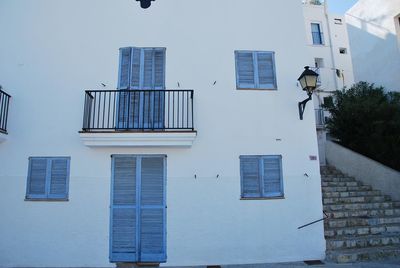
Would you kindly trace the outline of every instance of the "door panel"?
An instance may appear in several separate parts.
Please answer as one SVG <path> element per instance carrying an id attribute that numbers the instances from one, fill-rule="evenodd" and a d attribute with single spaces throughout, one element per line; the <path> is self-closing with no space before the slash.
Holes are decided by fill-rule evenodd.
<path id="1" fill-rule="evenodd" d="M 111 211 L 110 248 L 110 262 L 166 262 L 166 223 L 165 190 L 166 178 L 165 180 L 166 158 L 163 156 L 130 156 L 118 155 L 112 157 L 112 188 Z"/>

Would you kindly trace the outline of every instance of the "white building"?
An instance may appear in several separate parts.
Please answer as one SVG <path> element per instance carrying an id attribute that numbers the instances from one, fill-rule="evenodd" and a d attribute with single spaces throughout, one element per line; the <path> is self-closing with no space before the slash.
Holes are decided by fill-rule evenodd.
<path id="1" fill-rule="evenodd" d="M 325 254 L 323 222 L 298 230 L 299 226 L 322 218 L 321 187 L 314 113 L 311 106 L 306 109 L 303 120 L 299 120 L 297 102 L 306 97 L 295 81 L 310 60 L 304 41 L 305 35 L 301 2 L 297 0 L 283 1 L 248 0 L 154 1 L 149 9 L 140 9 L 138 1 L 74 0 L 2 0 L 0 4 L 0 84 L 12 96 L 8 118 L 8 134 L 0 145 L 0 267 L 112 267 L 114 262 L 151 262 L 169 266 L 258 263 L 323 259 Z"/>
<path id="2" fill-rule="evenodd" d="M 383 86 L 389 91 L 400 91 L 400 78 L 398 74 L 400 69 L 400 0 L 359 0 L 346 14 L 346 21 L 350 40 L 354 69 L 354 73 L 356 81 L 365 81 Z"/>
<path id="3" fill-rule="evenodd" d="M 314 96 L 314 103 L 316 119 L 319 148 L 320 161 L 323 166 L 325 163 L 325 148 L 326 134 L 324 128 L 324 123 L 326 114 L 321 107 L 324 102 L 324 98 L 331 96 L 332 92 L 339 90 L 345 87 L 349 87 L 354 84 L 353 68 L 346 24 L 343 16 L 328 13 L 328 1 L 316 0 L 304 0 L 303 7 L 307 37 L 307 45 L 310 57 L 308 61 L 310 66 L 313 66 L 315 71 L 320 75 L 319 80 L 319 86 Z"/>

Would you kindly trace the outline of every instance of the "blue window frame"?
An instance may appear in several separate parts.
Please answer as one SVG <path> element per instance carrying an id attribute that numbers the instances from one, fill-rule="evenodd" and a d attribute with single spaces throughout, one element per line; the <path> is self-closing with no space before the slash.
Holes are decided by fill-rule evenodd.
<path id="1" fill-rule="evenodd" d="M 277 89 L 276 73 L 275 66 L 275 53 L 268 51 L 246 51 L 235 51 L 236 79 L 237 89 Z"/>
<path id="2" fill-rule="evenodd" d="M 29 163 L 26 194 L 26 200 L 68 200 L 68 196 L 70 163 L 70 157 L 29 157 Z"/>
<path id="3" fill-rule="evenodd" d="M 311 28 L 313 43 L 315 45 L 322 45 L 324 44 L 324 40 L 323 33 L 321 28 L 321 24 L 319 23 L 311 23 Z"/>
<path id="4" fill-rule="evenodd" d="M 241 187 L 241 198 L 266 198 L 283 197 L 284 195 L 283 187 L 282 164 L 282 157 L 279 155 L 261 155 L 259 156 L 256 155 L 252 156 L 240 156 Z"/>

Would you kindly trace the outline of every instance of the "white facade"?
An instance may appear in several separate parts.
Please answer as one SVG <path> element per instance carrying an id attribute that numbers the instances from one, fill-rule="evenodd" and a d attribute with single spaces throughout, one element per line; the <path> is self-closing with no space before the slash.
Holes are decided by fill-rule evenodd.
<path id="1" fill-rule="evenodd" d="M 314 68 L 319 75 L 319 85 L 313 97 L 317 127 L 317 132 L 319 147 L 320 164 L 325 166 L 325 151 L 326 133 L 324 129 L 325 116 L 329 115 L 320 107 L 324 102 L 324 98 L 331 96 L 334 91 L 343 89 L 345 87 L 350 87 L 354 84 L 353 65 L 352 67 L 351 53 L 346 25 L 343 16 L 328 13 L 328 1 L 314 0 L 307 0 L 303 2 L 303 11 L 307 37 L 306 41 L 309 52 L 309 66 Z M 315 32 L 315 25 L 320 31 Z"/>
<path id="2" fill-rule="evenodd" d="M 318 93 L 328 93 L 333 91 L 342 89 L 344 87 L 349 87 L 354 83 L 353 68 L 351 58 L 351 52 L 349 45 L 348 35 L 345 22 L 343 16 L 328 13 L 328 1 L 316 1 L 310 0 L 304 2 L 303 9 L 305 20 L 307 39 L 307 43 L 310 53 L 309 65 L 318 69 L 320 76 L 320 85 L 317 94 L 318 97 L 315 103 L 318 107 L 323 101 Z M 313 33 L 312 24 L 320 24 L 322 44 L 317 44 L 313 38 Z"/>
<path id="3" fill-rule="evenodd" d="M 295 83 L 305 64 L 310 64 L 309 46 L 303 46 L 305 33 L 301 2 L 296 0 L 284 1 L 249 0 L 155 1 L 148 10 L 141 9 L 138 2 L 131 0 L 112 1 L 98 0 L 33 1 L 3 0 L 0 4 L 0 30 L 2 37 L 0 44 L 0 82 L 13 98 L 10 107 L 7 140 L 0 145 L 0 267 L 110 267 L 109 246 L 111 155 L 120 154 L 146 155 L 151 154 L 167 154 L 167 261 L 164 265 L 200 265 L 280 262 L 325 258 L 325 242 L 322 222 L 300 230 L 299 226 L 322 218 L 321 186 L 318 162 L 312 156 L 318 155 L 314 111 L 307 106 L 303 121 L 299 120 L 297 102 L 306 96 Z M 99 147 L 86 146 L 80 135 L 84 110 L 84 89 L 101 88 L 101 82 L 109 89 L 115 89 L 118 77 L 118 48 L 129 47 L 166 47 L 166 88 L 194 88 L 194 119 L 197 135 L 185 145 L 140 144 L 147 137 L 131 137 L 128 143 L 104 144 Z M 70 156 L 69 202 L 24 201 L 27 186 L 28 160 L 32 156 Z M 282 155 L 284 199 L 241 200 L 239 155 Z M 234 50 L 275 51 L 277 90 L 236 90 Z M 164 137 L 157 136 L 158 142 Z"/>
<path id="4" fill-rule="evenodd" d="M 400 69 L 400 0 L 359 0 L 346 14 L 346 21 L 349 34 L 351 48 L 354 68 L 354 73 L 356 81 L 365 81 L 376 84 L 378 86 L 383 86 L 389 91 L 400 91 L 400 79 L 398 73 Z"/>

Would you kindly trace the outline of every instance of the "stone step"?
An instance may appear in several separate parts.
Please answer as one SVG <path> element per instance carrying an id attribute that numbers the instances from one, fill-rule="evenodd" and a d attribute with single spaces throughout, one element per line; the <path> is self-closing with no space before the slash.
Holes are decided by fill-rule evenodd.
<path id="1" fill-rule="evenodd" d="M 333 176 L 330 176 L 326 177 L 321 177 L 323 183 L 324 182 L 354 182 L 355 180 L 354 178 L 348 177 L 341 177 Z"/>
<path id="2" fill-rule="evenodd" d="M 363 191 L 371 191 L 372 189 L 372 187 L 368 185 L 362 185 L 364 186 L 360 186 L 342 187 L 322 187 L 322 192 L 346 192 Z"/>
<path id="3" fill-rule="evenodd" d="M 326 242 L 327 250 L 353 249 L 358 248 L 374 247 L 391 246 L 400 244 L 400 233 L 395 233 L 388 235 L 375 235 L 344 237 L 339 238 L 327 239 Z"/>
<path id="4" fill-rule="evenodd" d="M 347 250 L 327 251 L 326 255 L 328 260 L 340 263 L 350 263 L 360 261 L 367 261 L 378 260 L 388 258 L 396 257 L 400 256 L 400 246 L 396 245 L 397 246 L 374 247 L 370 248 L 352 249 Z"/>
<path id="5" fill-rule="evenodd" d="M 351 187 L 362 186 L 362 183 L 356 181 L 348 182 L 326 182 L 322 181 L 321 184 L 322 187 Z"/>
<path id="6" fill-rule="evenodd" d="M 352 179 L 352 181 L 356 180 L 352 177 L 350 177 L 340 173 L 336 173 L 338 174 L 321 174 L 321 178 L 323 179 L 336 178 L 347 178 Z"/>
<path id="7" fill-rule="evenodd" d="M 340 238 L 341 236 L 358 235 L 362 236 L 363 235 L 371 235 L 390 234 L 395 233 L 400 234 L 400 224 L 384 224 L 386 225 L 368 226 L 359 226 L 349 227 L 329 228 L 325 228 L 325 237 L 328 238 Z"/>
<path id="8" fill-rule="evenodd" d="M 385 216 L 386 217 L 375 217 L 371 218 L 367 217 L 355 217 L 340 219 L 331 219 L 328 220 L 324 222 L 325 228 L 337 228 L 361 226 L 376 226 L 384 224 L 400 224 L 400 216 L 393 216 L 389 217 Z"/>
<path id="9" fill-rule="evenodd" d="M 362 210 L 381 209 L 385 209 L 398 208 L 396 207 L 395 206 L 395 202 L 378 202 L 374 203 L 359 203 L 341 204 L 337 204 L 323 205 L 324 211 L 332 212 L 334 211 L 353 210 Z"/>
<path id="10" fill-rule="evenodd" d="M 367 210 L 369 209 L 361 210 L 352 210 L 334 211 L 330 212 L 326 211 L 326 212 L 329 216 L 329 218 L 333 218 L 338 219 L 338 218 L 359 217 L 369 217 L 390 216 L 400 216 L 400 208 L 395 208 L 397 209 L 373 209 Z"/>
<path id="11" fill-rule="evenodd" d="M 372 203 L 378 202 L 391 201 L 385 196 L 382 195 L 378 196 L 368 196 L 348 197 L 328 198 L 323 198 L 323 204 L 327 205 L 332 204 L 340 204 L 359 203 L 363 203 L 374 202 Z"/>
<path id="12" fill-rule="evenodd" d="M 372 190 L 370 191 L 362 191 L 344 192 L 324 192 L 323 195 L 324 198 L 331 198 L 348 197 L 369 196 L 377 196 L 381 195 L 381 192 L 379 191 Z"/>

